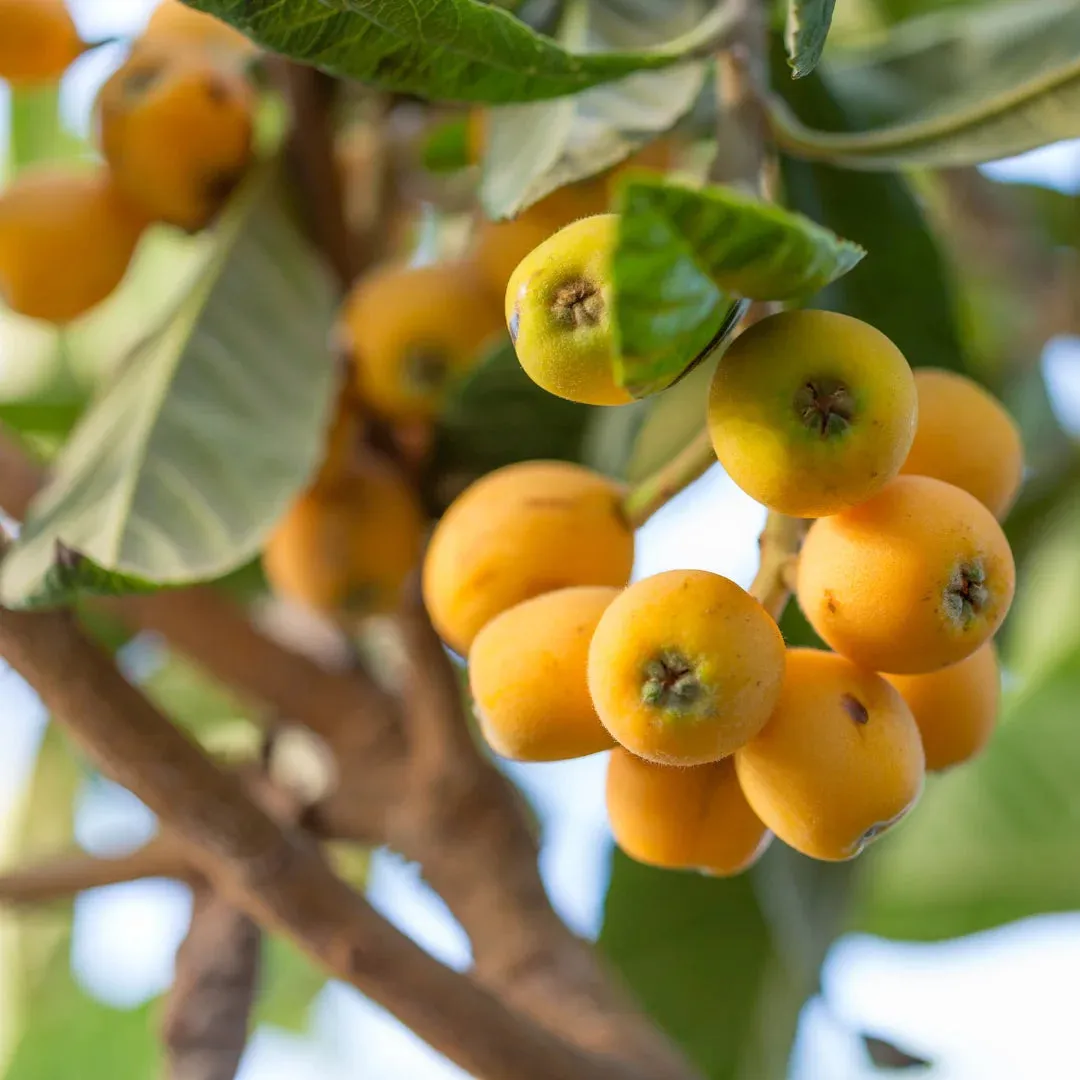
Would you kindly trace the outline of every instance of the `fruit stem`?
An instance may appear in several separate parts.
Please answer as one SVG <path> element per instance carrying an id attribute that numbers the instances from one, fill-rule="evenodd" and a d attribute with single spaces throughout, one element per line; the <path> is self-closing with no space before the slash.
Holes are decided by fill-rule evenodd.
<path id="1" fill-rule="evenodd" d="M 623 513 L 632 528 L 639 528 L 666 504 L 706 472 L 717 461 L 708 429 L 704 428 L 691 442 L 671 460 L 630 489 L 623 502 Z"/>
<path id="2" fill-rule="evenodd" d="M 809 524 L 806 520 L 786 516 L 770 511 L 759 539 L 760 558 L 759 569 L 749 591 L 778 623 L 794 589 L 799 552 Z"/>

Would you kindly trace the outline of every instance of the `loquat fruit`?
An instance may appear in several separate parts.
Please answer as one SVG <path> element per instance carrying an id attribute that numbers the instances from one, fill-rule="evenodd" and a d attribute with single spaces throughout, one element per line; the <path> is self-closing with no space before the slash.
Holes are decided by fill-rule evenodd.
<path id="1" fill-rule="evenodd" d="M 589 653 L 589 688 L 601 720 L 618 743 L 644 759 L 664 764 L 695 765 L 723 759 L 754 736 L 766 722 L 780 693 L 785 657 L 783 639 L 776 624 L 756 599 L 729 579 L 701 570 L 676 570 L 655 575 L 630 585 L 605 611 L 594 634 Z"/>
<path id="2" fill-rule="evenodd" d="M 71 169 L 40 165 L 22 172 L 0 195 L 0 297 L 18 314 L 62 324 L 77 318 L 106 298 L 122 280 L 148 219 L 125 199 L 105 167 Z"/>
<path id="3" fill-rule="evenodd" d="M 587 686 L 588 647 L 600 616 L 620 591 L 611 587 L 580 586 L 548 592 L 511 607 L 488 622 L 476 636 L 468 653 L 470 685 L 481 730 L 493 750 L 501 756 L 522 761 L 556 761 L 588 755 L 610 748 L 614 742 L 598 718 Z"/>
<path id="4" fill-rule="evenodd" d="M 762 731 L 735 754 L 735 768 L 747 801 L 766 826 L 788 845 L 811 858 L 833 861 L 854 858 L 869 842 L 899 820 L 915 804 L 924 783 L 924 756 L 917 726 L 900 694 L 881 677 L 833 653 L 802 648 L 789 650 L 783 688 L 777 707 Z"/>
<path id="5" fill-rule="evenodd" d="M 616 237 L 617 215 L 597 215 L 566 226 L 532 251 L 513 272 L 506 290 L 505 316 L 520 364 L 533 381 L 556 396 L 591 405 L 617 405 L 632 401 L 630 393 L 615 382 L 614 339 L 611 308 L 610 257 Z"/>
<path id="6" fill-rule="evenodd" d="M 120 188 L 152 217 L 194 233 L 212 222 L 253 161 L 253 131 L 256 100 L 253 88 L 241 73 L 221 64 L 208 54 L 193 50 L 172 50 L 161 45 L 139 49 L 104 83 L 97 102 L 99 144 Z"/>
<path id="7" fill-rule="evenodd" d="M 991 640 L 959 663 L 926 674 L 884 676 L 900 693 L 911 710 L 919 729 L 926 757 L 926 768 L 930 771 L 942 770 L 971 759 L 984 748 L 993 733 L 1000 707 L 1001 679 L 995 647 Z"/>
<path id="8" fill-rule="evenodd" d="M 233 55 L 245 58 L 258 52 L 258 47 L 242 33 L 223 21 L 213 16 L 196 10 L 177 0 L 160 0 L 147 22 L 140 41 L 169 45 L 186 44 L 225 55 Z"/>
<path id="9" fill-rule="evenodd" d="M 738 336 L 721 358 L 712 381 L 708 410 L 709 426 L 717 457 L 734 482 L 753 498 L 774 510 L 797 518 L 830 515 L 868 499 L 898 473 L 911 446 L 916 424 L 917 398 L 912 373 L 901 353 L 887 337 L 865 322 L 837 313 L 805 310 L 784 312 L 765 318 Z"/>
<path id="10" fill-rule="evenodd" d="M 951 483 L 975 496 L 1000 520 L 1008 513 L 1020 488 L 1024 466 L 1024 454 L 1019 427 L 998 400 L 971 379 L 955 373 L 936 369 L 922 369 L 915 372 L 915 383 L 918 394 L 918 424 L 913 444 L 900 472 L 907 474 L 928 476 Z"/>
<path id="11" fill-rule="evenodd" d="M 693 767 L 678 767 L 648 762 L 618 746 L 611 752 L 606 779 L 606 800 L 610 825 L 618 846 L 635 861 L 663 868 L 700 870 L 716 876 L 732 876 L 750 867 L 764 853 L 772 836 L 750 807 L 738 782 L 732 758 Z"/>
<path id="12" fill-rule="evenodd" d="M 454 380 L 465 374 L 479 360 L 483 347 L 502 330 L 498 310 L 478 284 L 471 267 L 466 263 L 445 262 L 420 267 L 384 266 L 358 281 L 344 301 L 340 317 L 342 345 L 352 361 L 358 394 L 376 411 L 391 420 L 431 419 L 438 413 Z"/>
<path id="13" fill-rule="evenodd" d="M 276 527 L 264 550 L 263 565 L 269 584 L 276 594 L 323 613 L 355 616 L 389 613 L 397 608 L 402 585 L 419 560 L 425 524 L 422 510 L 411 488 L 395 470 L 369 459 L 348 473 L 314 484 L 293 503 Z"/>
<path id="14" fill-rule="evenodd" d="M 900 674 L 920 674 L 960 662 L 989 640 L 997 630 L 1011 605 L 1015 583 L 1014 561 L 1007 541 L 995 517 L 972 495 L 943 481 L 917 476 L 899 476 L 865 503 L 815 522 L 809 530 L 799 560 L 797 583 L 798 603 L 818 635 L 836 651 L 870 670 Z"/>
<path id="15" fill-rule="evenodd" d="M 479 479 L 457 497 L 435 528 L 426 552 L 423 571 L 423 595 L 433 623 L 443 640 L 464 657 L 479 631 L 497 615 L 520 602 L 551 591 L 579 585 L 624 587 L 633 566 L 634 535 L 621 510 L 622 489 L 618 484 L 577 464 L 552 461 L 532 461 L 506 466 Z"/>
<path id="16" fill-rule="evenodd" d="M 64 0 L 0 0 L 0 77 L 15 87 L 58 80 L 65 70 L 85 49 Z"/>

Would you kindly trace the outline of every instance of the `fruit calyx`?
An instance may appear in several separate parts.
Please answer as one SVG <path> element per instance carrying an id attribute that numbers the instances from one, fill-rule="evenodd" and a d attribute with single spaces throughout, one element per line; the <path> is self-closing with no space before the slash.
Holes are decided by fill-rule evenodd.
<path id="1" fill-rule="evenodd" d="M 644 678 L 641 689 L 641 700 L 647 705 L 654 706 L 666 711 L 685 712 L 694 711 L 704 693 L 704 688 L 697 675 L 693 665 L 677 650 L 667 649 L 646 663 L 643 670 Z"/>
<path id="2" fill-rule="evenodd" d="M 947 613 L 957 623 L 967 624 L 982 611 L 989 598 L 989 591 L 986 586 L 986 573 L 981 563 L 973 562 L 958 566 L 950 579 L 945 591 L 944 598 Z"/>
<path id="3" fill-rule="evenodd" d="M 552 315 L 561 324 L 575 328 L 583 328 L 598 325 L 606 308 L 599 285 L 587 278 L 581 277 L 564 282 L 556 289 L 551 304 Z"/>
<path id="4" fill-rule="evenodd" d="M 797 414 L 807 429 L 823 438 L 839 435 L 846 431 L 854 417 L 854 399 L 845 383 L 832 377 L 815 377 L 807 380 L 796 393 L 794 403 Z"/>

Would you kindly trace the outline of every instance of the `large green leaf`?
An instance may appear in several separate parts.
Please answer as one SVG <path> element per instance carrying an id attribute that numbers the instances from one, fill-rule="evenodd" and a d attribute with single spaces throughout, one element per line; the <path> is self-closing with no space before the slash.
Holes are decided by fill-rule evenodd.
<path id="1" fill-rule="evenodd" d="M 638 71 L 667 67 L 690 55 L 708 55 L 730 27 L 722 9 L 688 34 L 652 50 L 630 53 L 572 54 L 500 8 L 474 0 L 272 0 L 184 0 L 192 6 L 227 21 L 266 48 L 334 73 L 393 90 L 439 100 L 503 103 L 546 99 L 575 93 Z"/>
<path id="2" fill-rule="evenodd" d="M 481 195 L 486 213 L 493 218 L 509 217 L 559 187 L 597 173 L 620 162 L 656 135 L 669 130 L 692 107 L 702 88 L 708 68 L 704 61 L 692 61 L 661 72 L 645 72 L 556 101 L 501 106 L 489 110 Z M 597 51 L 642 47 L 691 29 L 701 19 L 706 6 L 703 0 L 684 0 L 640 11 L 599 0 L 587 7 L 579 2 L 567 9 L 560 38 L 564 45 Z"/>
<path id="3" fill-rule="evenodd" d="M 815 292 L 856 265 L 865 252 L 808 219 L 725 188 L 695 189 L 653 178 L 639 177 L 622 184 L 619 201 L 620 222 L 612 269 L 615 292 L 615 322 L 620 355 L 616 367 L 617 379 L 637 397 L 665 389 L 702 357 L 732 325 L 736 298 L 768 300 L 790 299 Z"/>
<path id="4" fill-rule="evenodd" d="M 777 100 L 772 111 L 774 133 L 782 149 L 796 156 L 826 160 L 852 168 L 892 170 L 905 165 L 944 167 L 966 165 L 1014 155 L 1058 140 L 1080 136 L 1080 8 L 1071 0 L 1025 0 L 1019 3 L 936 13 L 896 28 L 885 46 L 837 66 L 829 75 L 838 93 L 869 119 L 873 127 L 855 132 L 825 131 L 805 124 Z"/>
<path id="5" fill-rule="evenodd" d="M 250 560 L 287 504 L 306 481 L 318 460 L 334 387 L 334 363 L 328 340 L 334 314 L 334 293 L 326 273 L 289 212 L 274 173 L 270 170 L 252 179 L 223 223 L 219 250 L 173 319 L 136 349 L 80 423 L 56 463 L 52 479 L 32 505 L 19 540 L 0 570 L 0 594 L 8 604 L 65 602 L 76 591 L 111 591 L 134 583 L 180 583 L 220 576 Z"/>
<path id="6" fill-rule="evenodd" d="M 819 965 L 841 922 L 848 867 L 814 864 L 776 843 L 754 871 L 726 880 L 641 866 L 616 851 L 600 944 L 650 1015 L 685 1049 L 710 1080 L 780 1080 L 787 1075 L 788 1056 L 801 1006 L 816 987 Z"/>
<path id="7" fill-rule="evenodd" d="M 836 0 L 788 0 L 787 20 L 785 38 L 789 61 L 793 76 L 797 78 L 805 77 L 818 65 L 831 23 Z"/>
<path id="8" fill-rule="evenodd" d="M 952 282 L 940 249 L 906 180 L 896 175 L 860 173 L 784 158 L 783 167 L 785 193 L 792 206 L 865 247 L 869 254 L 852 272 L 837 280 L 811 301 L 813 306 L 837 310 L 870 322 L 891 338 L 913 365 L 955 369 L 963 367 L 964 352 L 957 326 Z M 840 127 L 851 122 L 846 105 L 834 97 L 817 74 L 797 82 L 782 81 L 790 103 L 811 123 Z M 784 57 L 778 48 L 774 54 L 774 71 L 783 71 Z"/>

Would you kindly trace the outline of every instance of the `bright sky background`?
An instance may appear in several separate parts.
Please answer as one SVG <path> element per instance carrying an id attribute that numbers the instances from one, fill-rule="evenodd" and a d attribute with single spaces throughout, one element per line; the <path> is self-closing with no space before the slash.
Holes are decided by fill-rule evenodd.
<path id="1" fill-rule="evenodd" d="M 1075 1015 L 1080 957 L 1080 914 L 1037 919 L 944 945 L 902 945 L 864 937 L 846 937 L 832 950 L 824 971 L 824 994 L 805 1011 L 792 1080 L 859 1080 L 872 1075 L 852 1032 L 871 1030 L 938 1061 L 933 1080 L 1062 1080 L 1076 1076 Z M 350 990 L 333 984 L 317 999 L 305 1038 L 265 1029 L 254 1037 L 241 1070 L 241 1080 L 445 1080 L 464 1075 L 429 1051 L 400 1025 Z M 182 886 L 156 882 L 117 887 L 84 896 L 77 904 L 72 964 L 87 990 L 118 1006 L 135 1006 L 168 987 L 175 948 L 185 932 L 190 900 Z M 561 764 L 512 767 L 512 773 L 535 802 L 545 824 L 542 870 L 555 905 L 574 928 L 590 936 L 598 931 L 610 849 L 602 797 L 603 756 Z M 757 534 L 764 514 L 716 468 L 651 522 L 641 534 L 638 575 L 676 567 L 711 569 L 747 585 L 755 568 Z M 469 962 L 468 943 L 439 900 L 419 882 L 416 870 L 395 857 L 378 855 L 374 864 L 369 897 L 384 914 L 445 962 L 461 967 Z M 0 831 L 35 753 L 43 722 L 35 699 L 11 672 L 0 666 L 0 711 L 4 752 L 0 759 Z M 83 792 L 77 818 L 77 838 L 88 851 L 103 851 L 133 843 L 153 829 L 151 816 L 126 792 L 101 782 Z M 1038 182 L 1072 192 L 1080 191 L 1080 143 L 1068 143 L 986 168 L 997 179 Z M 1080 341 L 1061 339 L 1048 346 L 1043 367 L 1062 423 L 1080 436 Z M 85 36 L 99 37 L 137 31 L 153 0 L 69 0 Z M 123 52 L 109 47 L 79 63 L 64 83 L 64 114 L 75 129 L 86 130 L 91 96 Z M 5 144 L 6 103 L 0 86 L 0 147 Z"/>

